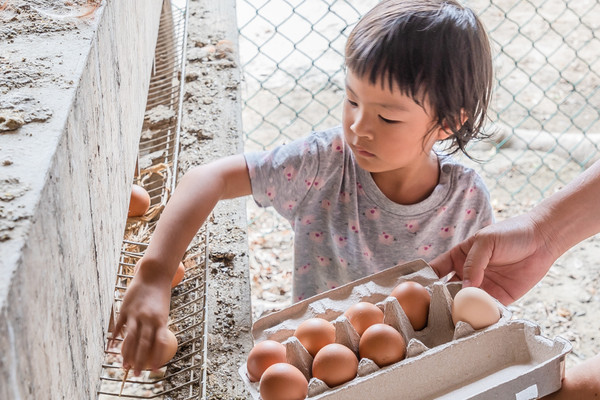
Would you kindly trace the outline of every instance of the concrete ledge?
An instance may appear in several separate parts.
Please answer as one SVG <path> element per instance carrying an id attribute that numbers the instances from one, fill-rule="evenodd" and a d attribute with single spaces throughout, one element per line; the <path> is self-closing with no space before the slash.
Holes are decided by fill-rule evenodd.
<path id="1" fill-rule="evenodd" d="M 189 14 L 185 92 L 183 106 L 181 149 L 179 160 L 179 172 L 183 173 L 194 166 L 243 151 L 243 138 L 241 114 L 241 68 L 239 64 L 238 37 L 235 0 L 189 0 Z M 207 313 L 207 363 L 206 400 L 243 400 L 251 398 L 238 372 L 253 344 L 251 333 L 251 304 L 247 233 L 246 198 L 218 202 L 206 225 L 210 233 L 206 291 Z"/>
<path id="2" fill-rule="evenodd" d="M 0 132 L 0 320 L 0 399 L 94 399 L 99 375 L 121 241 L 124 229 L 157 33 L 162 0 L 103 2 L 91 17 L 62 19 L 56 16 L 58 6 L 48 0 L 48 14 L 17 1 L 3 13 L 4 17 L 20 6 L 21 14 L 30 13 L 49 26 L 60 25 L 69 29 L 48 29 L 46 33 L 22 34 L 0 42 L 0 67 L 29 76 L 33 69 L 39 69 L 38 78 L 22 85 L 0 86 L 0 116 L 14 118 L 19 129 Z"/>

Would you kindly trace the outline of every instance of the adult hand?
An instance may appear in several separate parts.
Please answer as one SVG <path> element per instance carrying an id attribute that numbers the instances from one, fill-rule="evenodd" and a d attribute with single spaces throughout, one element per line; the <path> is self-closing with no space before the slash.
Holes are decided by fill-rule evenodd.
<path id="1" fill-rule="evenodd" d="M 133 368 L 134 375 L 138 376 L 142 369 L 156 369 L 160 367 L 159 355 L 164 354 L 163 348 L 167 345 L 166 333 L 171 293 L 170 280 L 158 279 L 150 274 L 145 274 L 141 267 L 127 289 L 113 334 L 114 338 L 124 332 L 124 338 L 121 349 L 121 353 L 123 357 L 123 367 L 127 369 Z"/>
<path id="2" fill-rule="evenodd" d="M 430 262 L 438 276 L 444 276 L 454 270 L 463 281 L 463 287 L 476 286 L 480 287 L 506 305 L 511 303 L 527 293 L 535 284 L 541 280 L 561 253 L 552 244 L 552 240 L 540 225 L 536 223 L 530 214 L 525 214 L 483 228 L 474 235 Z"/>

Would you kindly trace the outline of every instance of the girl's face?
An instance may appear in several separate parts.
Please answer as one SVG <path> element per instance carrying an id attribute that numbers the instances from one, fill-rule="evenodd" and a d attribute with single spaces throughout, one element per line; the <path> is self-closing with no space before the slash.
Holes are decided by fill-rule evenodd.
<path id="1" fill-rule="evenodd" d="M 431 151 L 434 141 L 448 137 L 446 132 L 438 126 L 434 130 L 433 115 L 427 103 L 423 108 L 401 92 L 396 85 L 391 92 L 388 84 L 382 85 L 380 80 L 373 85 L 365 78 L 359 78 L 349 69 L 346 80 L 346 97 L 343 109 L 343 128 L 346 141 L 352 150 L 359 165 L 364 169 L 372 173 L 403 171 L 402 175 L 414 177 L 431 170 L 432 160 L 435 160 L 435 168 L 437 168 L 437 158 L 432 158 Z"/>

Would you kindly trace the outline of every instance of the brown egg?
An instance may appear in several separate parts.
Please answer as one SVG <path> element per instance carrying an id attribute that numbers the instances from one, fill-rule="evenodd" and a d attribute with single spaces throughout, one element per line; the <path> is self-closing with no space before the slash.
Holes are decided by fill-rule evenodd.
<path id="1" fill-rule="evenodd" d="M 264 372 L 260 380 L 259 389 L 262 400 L 300 400 L 305 399 L 308 393 L 308 383 L 302 372 L 291 364 L 283 363 L 276 363 L 267 368 Z"/>
<path id="2" fill-rule="evenodd" d="M 175 355 L 177 351 L 178 346 L 178 342 L 176 337 L 174 333 L 170 330 L 166 328 L 167 336 L 166 335 L 167 344 L 164 348 L 159 360 L 158 366 L 162 366 L 168 363 Z M 152 369 L 151 365 L 148 363 L 144 369 L 148 370 Z"/>
<path id="3" fill-rule="evenodd" d="M 173 288 L 179 284 L 182 280 L 184 276 L 185 272 L 185 267 L 184 265 L 181 261 L 178 266 L 178 268 L 172 280 L 171 284 L 171 288 Z M 139 271 L 141 259 L 136 262 L 134 269 L 134 275 Z"/>
<path id="4" fill-rule="evenodd" d="M 183 280 L 185 273 L 185 268 L 184 263 L 180 262 L 173 278 L 171 284 L 171 288 L 173 288 L 179 284 Z"/>
<path id="5" fill-rule="evenodd" d="M 255 382 L 259 381 L 262 375 L 267 368 L 276 363 L 286 363 L 286 349 L 284 345 L 276 341 L 270 340 L 265 340 L 258 343 L 251 349 L 247 359 L 247 370 L 250 381 Z"/>
<path id="6" fill-rule="evenodd" d="M 317 353 L 313 361 L 312 368 L 312 375 L 326 383 L 331 388 L 342 384 L 355 378 L 358 370 L 358 359 L 352 350 L 341 344 L 333 343 L 325 346 Z"/>
<path id="7" fill-rule="evenodd" d="M 394 288 L 390 295 L 397 299 L 408 318 L 414 330 L 418 331 L 424 328 L 427 323 L 431 297 L 427 289 L 417 282 L 411 281 L 407 281 L 401 283 Z"/>
<path id="8" fill-rule="evenodd" d="M 360 302 L 353 305 L 346 310 L 344 314 L 360 336 L 370 326 L 377 323 L 383 323 L 383 319 L 384 315 L 382 310 L 374 304 L 367 302 Z"/>
<path id="9" fill-rule="evenodd" d="M 294 336 L 299 340 L 313 358 L 319 350 L 326 345 L 335 342 L 335 328 L 333 324 L 326 320 L 321 318 L 309 318 L 301 323 L 294 332 Z"/>
<path id="10" fill-rule="evenodd" d="M 468 322 L 475 330 L 487 327 L 499 321 L 501 314 L 496 302 L 493 297 L 483 290 L 475 287 L 467 287 L 458 291 L 454 298 L 452 308 L 452 318 L 455 325 L 460 321 Z"/>
<path id="11" fill-rule="evenodd" d="M 142 187 L 133 183 L 132 187 L 129 206 L 128 213 L 128 217 L 139 217 L 144 215 L 148 210 L 150 206 L 150 197 L 147 191 Z"/>
<path id="12" fill-rule="evenodd" d="M 403 359 L 406 352 L 406 344 L 404 339 L 400 333 L 394 328 L 386 324 L 375 324 L 366 329 L 359 342 L 359 354 L 361 358 L 367 358 L 371 360 L 381 367 L 395 363 Z"/>

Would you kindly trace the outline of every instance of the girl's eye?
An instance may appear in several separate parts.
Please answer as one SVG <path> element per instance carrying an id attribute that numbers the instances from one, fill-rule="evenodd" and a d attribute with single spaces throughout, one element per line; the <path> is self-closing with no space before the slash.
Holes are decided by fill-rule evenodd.
<path id="1" fill-rule="evenodd" d="M 357 103 L 353 101 L 348 98 L 347 99 L 348 103 L 353 107 L 356 107 L 358 104 Z"/>
<path id="2" fill-rule="evenodd" d="M 384 122 L 390 124 L 394 124 L 402 122 L 400 121 L 399 121 L 387 119 L 381 116 L 378 117 Z"/>

